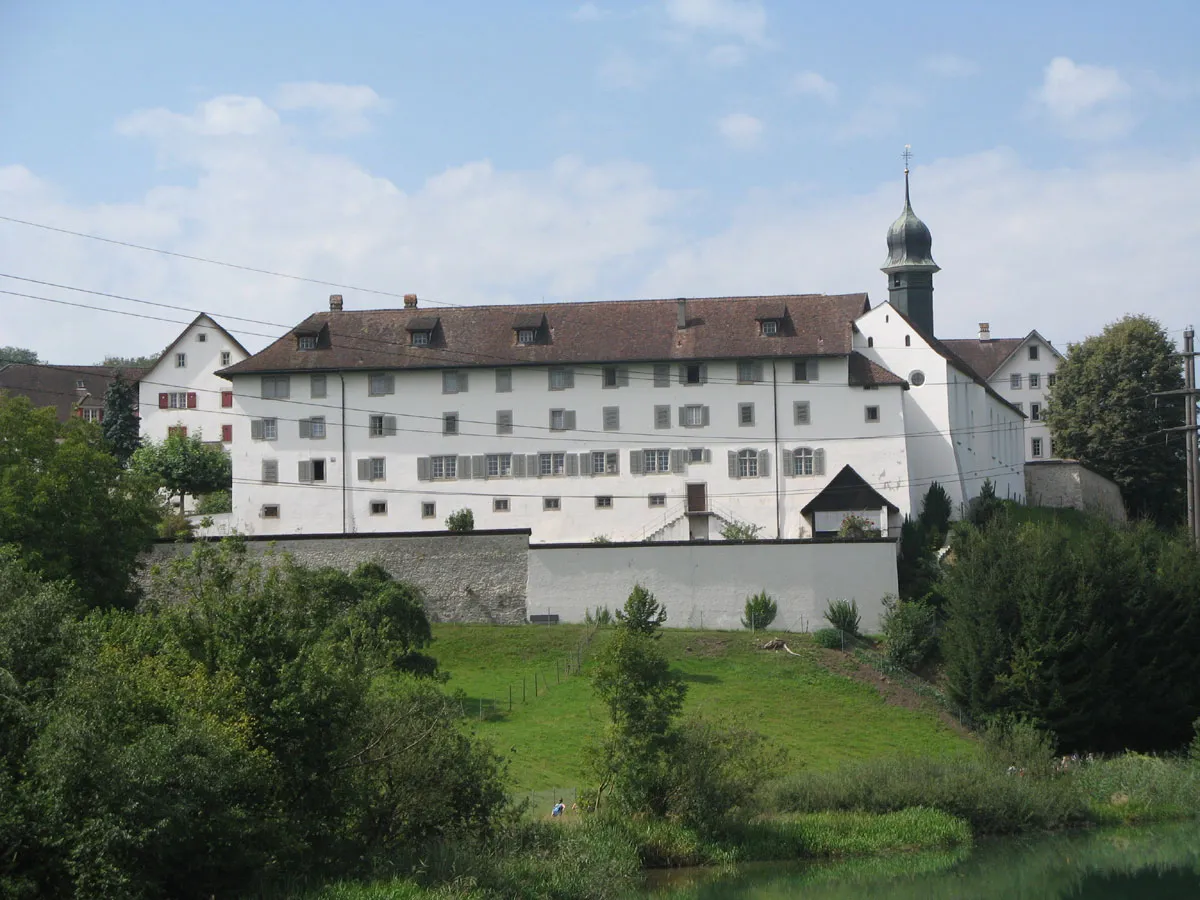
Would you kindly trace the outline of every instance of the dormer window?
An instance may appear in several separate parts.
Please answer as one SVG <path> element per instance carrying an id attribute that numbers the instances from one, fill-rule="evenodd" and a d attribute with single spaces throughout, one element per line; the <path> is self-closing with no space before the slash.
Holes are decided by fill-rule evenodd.
<path id="1" fill-rule="evenodd" d="M 411 336 L 410 340 L 413 346 L 426 347 L 434 346 L 434 335 L 438 328 L 440 321 L 438 317 L 431 317 L 423 316 L 410 319 L 405 327 Z"/>
<path id="2" fill-rule="evenodd" d="M 520 344 L 532 344 L 536 342 L 536 329 L 527 328 L 525 329 L 518 329 L 517 334 L 517 342 Z"/>
<path id="3" fill-rule="evenodd" d="M 317 349 L 317 337 L 314 335 L 300 335 L 298 338 L 298 349 L 304 351 Z"/>
<path id="4" fill-rule="evenodd" d="M 764 336 L 773 336 L 779 334 L 779 324 L 778 320 L 770 319 L 761 321 L 761 331 Z"/>
<path id="5" fill-rule="evenodd" d="M 545 318 L 544 313 L 539 312 L 517 314 L 512 324 L 516 337 L 516 344 L 521 345 L 530 345 L 539 343 L 544 332 Z"/>
<path id="6" fill-rule="evenodd" d="M 431 339 L 431 334 L 427 331 L 414 331 L 412 334 L 412 344 L 415 346 L 429 346 Z"/>

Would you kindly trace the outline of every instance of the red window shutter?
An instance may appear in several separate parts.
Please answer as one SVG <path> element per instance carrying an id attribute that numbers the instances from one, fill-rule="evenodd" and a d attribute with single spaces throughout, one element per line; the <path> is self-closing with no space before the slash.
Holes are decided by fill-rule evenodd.
<path id="1" fill-rule="evenodd" d="M 193 392 L 188 392 L 186 398 L 187 408 L 192 409 L 196 408 L 197 404 L 197 394 Z"/>
<path id="2" fill-rule="evenodd" d="M 75 412 L 75 416 L 82 418 L 84 414 L 84 412 L 82 408 L 77 408 Z"/>
<path id="3" fill-rule="evenodd" d="M 98 422 L 103 423 L 104 419 L 104 411 L 102 408 L 99 412 Z"/>
<path id="4" fill-rule="evenodd" d="M 233 441 L 233 426 L 230 424 L 222 425 L 222 441 L 227 443 Z"/>
<path id="5" fill-rule="evenodd" d="M 159 393 L 158 398 L 158 404 L 160 409 L 164 409 L 168 408 L 169 400 L 167 393 Z"/>
<path id="6" fill-rule="evenodd" d="M 233 404 L 233 391 L 221 391 L 221 404 L 222 408 L 231 408 Z"/>

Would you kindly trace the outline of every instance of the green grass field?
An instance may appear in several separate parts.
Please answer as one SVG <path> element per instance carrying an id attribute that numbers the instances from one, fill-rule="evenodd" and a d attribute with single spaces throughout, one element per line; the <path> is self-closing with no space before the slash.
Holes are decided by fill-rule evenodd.
<path id="1" fill-rule="evenodd" d="M 886 705 L 873 688 L 832 672 L 822 666 L 808 636 L 781 635 L 800 656 L 756 650 L 753 637 L 744 632 L 664 630 L 661 640 L 670 660 L 689 684 L 687 711 L 740 722 L 761 732 L 789 752 L 789 767 L 831 768 L 846 760 L 883 756 L 964 754 L 972 752 L 972 744 L 943 725 L 934 713 Z M 605 710 L 593 696 L 586 674 L 588 661 L 609 634 L 601 629 L 583 655 L 584 674 L 566 674 L 566 665 L 588 633 L 583 626 L 504 626 L 435 624 L 432 651 L 450 678 L 447 688 L 465 692 L 464 714 L 479 734 L 490 740 L 510 762 L 510 782 L 515 793 L 531 795 L 545 806 L 553 793 L 571 797 L 573 789 L 586 783 L 585 747 L 604 728 Z M 537 672 L 538 695 L 534 698 L 533 681 Z M 507 711 L 510 687 L 514 706 Z"/>

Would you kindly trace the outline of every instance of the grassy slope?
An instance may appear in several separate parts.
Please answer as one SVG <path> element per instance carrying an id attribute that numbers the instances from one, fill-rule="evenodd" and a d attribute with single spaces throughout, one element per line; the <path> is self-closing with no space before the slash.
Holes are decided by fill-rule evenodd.
<path id="1" fill-rule="evenodd" d="M 719 718 L 739 719 L 789 750 L 790 765 L 830 768 L 845 760 L 910 754 L 933 755 L 969 753 L 972 745 L 943 726 L 934 715 L 885 705 L 872 688 L 825 670 L 806 636 L 784 636 L 801 657 L 756 650 L 751 635 L 741 632 L 666 630 L 661 638 L 668 657 L 689 682 L 688 710 Z M 588 740 L 603 728 L 604 710 L 593 698 L 587 678 L 572 675 L 556 682 L 555 662 L 571 655 L 585 633 L 583 626 L 493 626 L 437 625 L 433 653 L 451 677 L 447 687 L 467 693 L 466 709 L 478 732 L 491 740 L 511 760 L 510 779 L 515 792 L 564 793 L 585 782 L 584 751 Z M 480 697 L 499 701 L 500 714 L 477 721 Z M 534 670 L 551 683 L 533 699 L 532 680 Z M 527 681 L 527 703 L 520 704 L 522 675 Z M 508 686 L 514 691 L 514 710 L 507 713 Z M 593 653 L 607 635 L 602 630 L 590 648 Z"/>

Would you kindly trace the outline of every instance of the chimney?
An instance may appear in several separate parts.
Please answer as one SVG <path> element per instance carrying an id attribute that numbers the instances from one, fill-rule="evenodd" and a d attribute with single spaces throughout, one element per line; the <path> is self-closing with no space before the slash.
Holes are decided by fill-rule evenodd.
<path id="1" fill-rule="evenodd" d="M 677 329 L 685 329 L 687 326 L 687 303 L 686 298 L 679 298 L 677 301 Z"/>
<path id="2" fill-rule="evenodd" d="M 418 305 L 418 298 L 416 294 L 406 294 L 404 297 L 404 308 L 409 309 L 415 309 Z"/>
<path id="3" fill-rule="evenodd" d="M 988 322 L 981 322 L 979 325 L 979 341 L 985 341 L 990 340 L 990 327 Z"/>
<path id="4" fill-rule="evenodd" d="M 343 310 L 343 297 L 339 294 L 331 294 L 329 300 L 329 308 L 331 312 L 339 312 Z"/>

